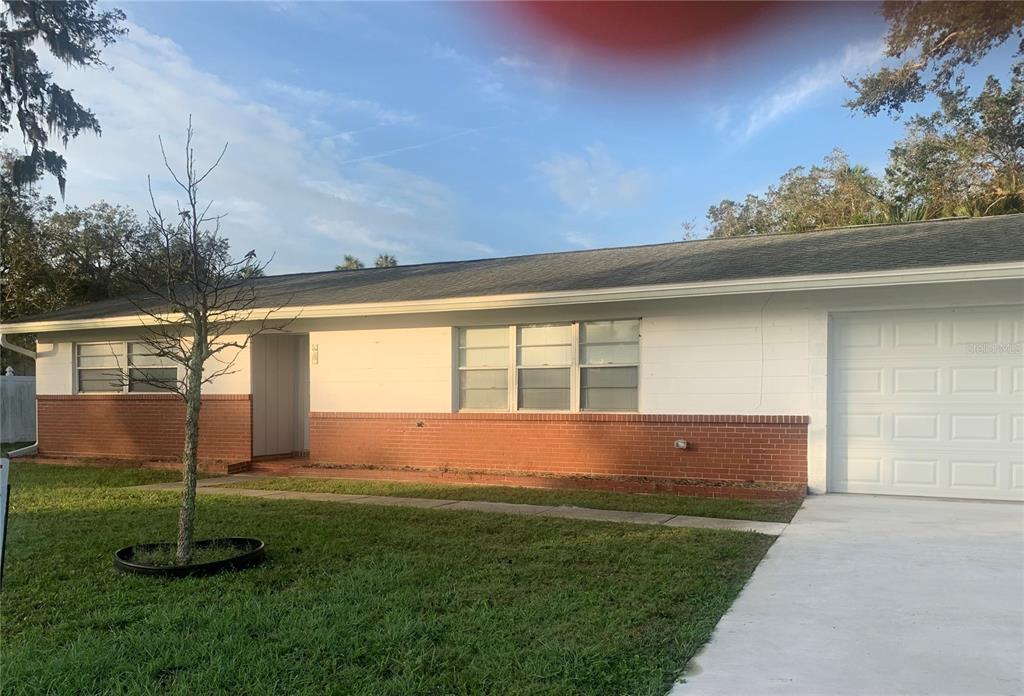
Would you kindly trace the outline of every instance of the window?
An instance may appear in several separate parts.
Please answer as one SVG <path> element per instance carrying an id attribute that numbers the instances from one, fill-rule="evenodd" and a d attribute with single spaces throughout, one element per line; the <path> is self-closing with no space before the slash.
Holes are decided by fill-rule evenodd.
<path id="1" fill-rule="evenodd" d="M 636 411 L 638 406 L 639 320 L 619 320 L 611 321 L 588 322 L 580 324 L 580 406 L 582 410 L 595 411 Z"/>
<path id="2" fill-rule="evenodd" d="M 142 343 L 127 343 L 129 372 L 128 387 L 128 392 L 159 392 L 173 389 L 177 381 L 177 365 L 168 358 L 154 354 L 152 347 Z"/>
<path id="3" fill-rule="evenodd" d="M 110 392 L 120 392 L 124 390 L 122 374 L 120 366 L 123 362 L 121 355 L 123 343 L 97 343 L 95 344 L 80 344 L 76 345 L 77 355 L 77 381 L 79 393 Z"/>
<path id="4" fill-rule="evenodd" d="M 517 407 L 522 410 L 569 410 L 571 401 L 572 324 L 518 326 L 517 333 Z"/>
<path id="5" fill-rule="evenodd" d="M 178 380 L 177 365 L 169 359 L 155 354 L 149 345 L 135 342 L 108 342 L 100 343 L 76 344 L 77 393 L 160 392 L 172 389 Z"/>
<path id="6" fill-rule="evenodd" d="M 458 408 L 462 410 L 561 411 L 638 411 L 640 319 L 620 320 L 460 329 L 458 335 Z"/>
<path id="7" fill-rule="evenodd" d="M 464 328 L 459 331 L 459 400 L 460 408 L 468 410 L 508 410 L 509 344 L 509 331 L 507 327 L 493 328 Z"/>

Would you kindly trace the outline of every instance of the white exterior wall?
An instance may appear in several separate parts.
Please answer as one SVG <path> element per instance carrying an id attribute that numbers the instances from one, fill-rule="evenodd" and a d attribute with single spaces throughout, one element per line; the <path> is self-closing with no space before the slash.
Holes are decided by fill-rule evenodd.
<path id="1" fill-rule="evenodd" d="M 450 412 L 452 408 L 452 330 L 450 326 L 425 326 L 414 328 L 351 329 L 310 332 L 310 410 L 316 412 Z"/>
<path id="2" fill-rule="evenodd" d="M 81 342 L 128 341 L 136 339 L 138 334 L 116 330 L 112 331 L 98 331 L 57 333 L 40 336 L 36 348 L 37 395 L 73 395 L 75 386 L 74 344 Z M 251 394 L 251 380 L 249 350 L 227 349 L 207 362 L 206 371 L 210 373 L 223 369 L 234 359 L 234 363 L 230 368 L 230 374 L 222 375 L 203 387 L 203 394 Z M 244 340 L 242 336 L 224 336 L 223 341 Z"/>
<path id="3" fill-rule="evenodd" d="M 1024 298 L 1024 281 L 1003 281 L 984 283 L 955 283 L 942 285 L 803 292 L 685 300 L 653 306 L 644 315 L 642 334 L 640 411 L 647 413 L 810 415 L 808 434 L 808 481 L 811 492 L 825 492 L 827 487 L 828 353 L 830 314 L 844 311 L 982 306 L 1020 304 Z"/>
<path id="4" fill-rule="evenodd" d="M 39 337 L 36 347 L 36 354 L 37 395 L 68 395 L 73 393 L 73 342 L 66 340 L 58 340 L 59 335 Z"/>
<path id="5" fill-rule="evenodd" d="M 454 402 L 453 327 L 641 317 L 640 412 L 658 414 L 718 414 L 809 415 L 809 483 L 812 491 L 823 492 L 827 487 L 828 350 L 830 313 L 865 310 L 982 306 L 1020 304 L 1024 298 L 1024 280 L 1011 280 L 878 288 L 807 291 L 521 309 L 295 321 L 289 331 L 310 334 L 310 411 L 320 412 L 451 412 Z M 37 377 L 39 394 L 72 393 L 72 340 L 107 340 L 111 336 L 90 332 L 85 338 L 62 335 L 41 337 Z M 236 362 L 237 372 L 209 386 L 206 393 L 252 393 L 248 352 Z"/>
<path id="6" fill-rule="evenodd" d="M 538 309 L 448 313 L 425 316 L 395 316 L 297 322 L 292 331 L 310 330 L 311 353 L 316 352 L 320 364 L 311 366 L 311 411 L 450 412 L 453 407 L 452 327 L 593 319 L 642 317 L 640 411 L 653 414 L 810 415 L 808 481 L 813 492 L 824 492 L 827 485 L 828 349 L 830 313 L 843 311 L 1018 304 L 1024 297 L 1024 281 L 999 281 L 901 287 L 743 295 L 652 302 L 570 306 Z"/>

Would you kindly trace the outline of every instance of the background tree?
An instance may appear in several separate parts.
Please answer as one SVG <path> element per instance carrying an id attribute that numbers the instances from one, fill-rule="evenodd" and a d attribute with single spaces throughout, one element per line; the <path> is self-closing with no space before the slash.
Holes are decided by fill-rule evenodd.
<path id="1" fill-rule="evenodd" d="M 712 236 L 780 233 L 875 222 L 885 223 L 953 216 L 974 216 L 1024 212 L 1024 2 L 884 2 L 881 11 L 890 26 L 885 42 L 887 55 L 902 62 L 848 82 L 857 95 L 845 104 L 852 109 L 871 116 L 884 112 L 894 116 L 929 96 L 939 101 L 938 111 L 909 117 L 904 136 L 892 146 L 883 180 L 862 167 L 849 165 L 839 150 L 820 167 L 792 169 L 762 196 L 750 195 L 742 202 L 724 200 L 707 212 Z M 1015 38 L 1021 40 L 1005 87 L 996 76 L 989 76 L 980 92 L 973 96 L 965 85 L 967 68 L 977 65 L 991 50 Z"/>
<path id="2" fill-rule="evenodd" d="M 159 370 L 134 370 L 131 378 L 179 394 L 185 405 L 185 433 L 182 455 L 183 488 L 178 520 L 176 562 L 183 565 L 191 562 L 194 536 L 196 487 L 202 386 L 234 370 L 235 356 L 248 346 L 253 337 L 269 329 L 284 329 L 284 324 L 272 328 L 267 320 L 283 303 L 267 309 L 260 304 L 257 289 L 265 263 L 259 262 L 253 249 L 240 260 L 233 259 L 220 232 L 221 215 L 210 214 L 211 204 L 200 202 L 199 188 L 217 167 L 225 151 L 207 168 L 199 168 L 192 144 L 193 132 L 191 121 L 186 132 L 184 168 L 180 175 L 170 166 L 161 140 L 166 169 L 184 195 L 172 219 L 162 215 L 149 188 L 153 207 L 149 225 L 157 233 L 159 254 L 151 254 L 149 246 L 127 248 L 135 281 L 144 291 L 132 299 L 146 329 L 140 339 L 147 349 L 146 366 L 169 364 L 178 366 L 179 379 L 169 380 Z"/>
<path id="3" fill-rule="evenodd" d="M 1014 38 L 1020 41 L 1013 71 L 1020 76 L 1024 54 L 1024 2 L 956 2 L 917 0 L 906 2 L 889 0 L 881 5 L 881 13 L 889 26 L 885 41 L 886 56 L 903 61 L 895 67 L 883 67 L 874 73 L 846 82 L 857 94 L 845 105 L 870 115 L 876 115 L 883 111 L 894 116 L 899 115 L 907 104 L 922 102 L 927 94 L 940 95 L 961 84 L 965 68 L 977 65 L 991 50 Z"/>
<path id="4" fill-rule="evenodd" d="M 393 256 L 386 253 L 381 253 L 376 257 L 374 264 L 375 268 L 385 268 L 397 266 L 399 261 Z"/>
<path id="5" fill-rule="evenodd" d="M 346 270 L 355 270 L 364 268 L 364 265 L 362 261 L 353 255 L 347 254 L 343 258 L 343 263 L 335 266 L 335 270 L 339 271 Z"/>
<path id="6" fill-rule="evenodd" d="M 970 98 L 966 89 L 947 90 L 942 96 L 940 109 L 932 115 L 910 118 L 906 135 L 891 148 L 886 178 L 893 204 L 903 216 L 924 219 L 961 215 L 972 216 L 1024 212 L 1024 75 L 1011 78 L 1010 89 L 1004 90 L 997 79 L 990 76 L 978 97 Z"/>
<path id="7" fill-rule="evenodd" d="M 810 168 L 796 167 L 785 174 L 761 196 L 750 194 L 740 203 L 727 199 L 709 209 L 708 216 L 713 237 L 724 237 L 795 232 L 852 224 L 875 222 L 888 219 L 889 209 L 882 192 L 882 182 L 860 165 L 851 166 L 845 153 L 837 148 L 820 164 Z"/>
<path id="8" fill-rule="evenodd" d="M 70 207 L 58 213 L 54 198 L 40 195 L 34 187 L 14 188 L 10 178 L 14 156 L 0 152 L 0 299 L 0 321 L 10 321 L 91 301 L 106 299 L 124 294 L 135 288 L 126 270 L 127 260 L 122 247 L 129 240 L 141 248 L 153 237 L 130 209 L 100 202 L 85 208 Z M 0 354 L 0 369 L 12 365 L 18 374 L 31 374 L 35 364 L 23 356 L 3 350 Z"/>
<path id="9" fill-rule="evenodd" d="M 63 156 L 48 147 L 50 135 L 56 136 L 64 145 L 85 130 L 100 134 L 100 125 L 94 114 L 75 100 L 71 92 L 54 83 L 51 74 L 40 67 L 35 49 L 44 45 L 53 56 L 68 66 L 95 67 L 105 65 L 100 58 L 100 50 L 126 31 L 121 24 L 125 19 L 124 13 L 117 9 L 95 12 L 96 0 L 65 2 L 40 2 L 29 0 L 4 0 L 0 22 L 0 133 L 9 133 L 16 122 L 30 151 L 14 159 L 10 174 L 13 186 L 19 187 L 39 180 L 46 172 L 56 177 L 62 196 L 66 185 L 66 162 Z"/>

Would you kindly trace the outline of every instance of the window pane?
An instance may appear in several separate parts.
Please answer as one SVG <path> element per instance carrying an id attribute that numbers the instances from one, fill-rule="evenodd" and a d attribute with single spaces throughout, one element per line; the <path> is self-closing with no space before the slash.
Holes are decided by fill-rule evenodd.
<path id="1" fill-rule="evenodd" d="M 460 359 L 459 364 L 463 367 L 508 367 L 508 347 L 500 347 L 498 348 L 460 348 Z"/>
<path id="2" fill-rule="evenodd" d="M 466 370 L 460 372 L 461 382 L 462 387 L 466 389 L 499 389 L 503 390 L 507 389 L 508 383 L 508 371 L 504 369 L 500 370 Z"/>
<path id="3" fill-rule="evenodd" d="M 519 383 L 518 396 L 519 408 L 524 409 L 553 410 L 568 410 L 570 405 L 570 372 L 568 368 L 557 369 L 519 369 Z"/>
<path id="4" fill-rule="evenodd" d="M 460 393 L 460 409 L 469 409 L 506 410 L 508 405 L 507 394 L 507 390 L 462 390 Z"/>
<path id="5" fill-rule="evenodd" d="M 157 392 L 168 391 L 175 386 L 177 379 L 177 368 L 148 368 L 146 369 L 130 369 L 129 374 L 129 392 Z"/>
<path id="6" fill-rule="evenodd" d="M 105 343 L 101 344 L 80 344 L 76 347 L 78 354 L 78 366 L 90 368 L 97 367 L 118 367 L 122 345 L 118 343 Z"/>
<path id="7" fill-rule="evenodd" d="M 571 362 L 572 345 L 561 345 L 559 346 L 523 347 L 519 348 L 519 365 L 524 367 L 557 366 L 568 366 Z"/>
<path id="8" fill-rule="evenodd" d="M 507 327 L 488 327 L 486 328 L 462 328 L 459 332 L 459 346 L 471 348 L 486 347 L 508 347 L 509 331 Z"/>
<path id="9" fill-rule="evenodd" d="M 610 342 L 639 342 L 639 320 L 635 319 L 606 321 L 581 323 L 581 332 L 580 339 L 581 343 Z"/>
<path id="10" fill-rule="evenodd" d="M 614 368 L 585 368 L 581 370 L 581 408 L 585 410 L 616 411 L 638 411 L 638 367 L 616 367 Z"/>
<path id="11" fill-rule="evenodd" d="M 567 344 L 571 343 L 572 337 L 571 325 L 563 324 L 559 325 L 539 325 L 519 327 L 519 344 L 523 346 L 534 345 Z"/>
<path id="12" fill-rule="evenodd" d="M 581 388 L 627 387 L 636 388 L 638 384 L 638 367 L 606 367 L 604 368 L 584 368 L 581 372 Z"/>
<path id="13" fill-rule="evenodd" d="M 83 369 L 78 371 L 78 390 L 80 393 L 99 392 L 118 392 L 122 391 L 121 375 L 118 371 L 112 371 L 108 369 Z"/>
<path id="14" fill-rule="evenodd" d="M 588 411 L 638 411 L 637 389 L 590 389 L 582 391 L 582 401 L 581 408 Z"/>
<path id="15" fill-rule="evenodd" d="M 170 358 L 154 355 L 154 350 L 152 347 L 142 343 L 128 343 L 128 356 L 130 365 L 138 367 L 176 367 L 176 364 Z"/>
<path id="16" fill-rule="evenodd" d="M 608 344 L 593 344 L 581 346 L 581 363 L 587 365 L 616 364 L 637 364 L 639 360 L 639 346 L 635 343 L 618 344 L 610 343 Z"/>
<path id="17" fill-rule="evenodd" d="M 508 385 L 508 370 L 464 370 L 459 372 L 460 382 L 460 397 L 459 404 L 461 409 L 506 409 L 508 405 L 507 391 Z"/>

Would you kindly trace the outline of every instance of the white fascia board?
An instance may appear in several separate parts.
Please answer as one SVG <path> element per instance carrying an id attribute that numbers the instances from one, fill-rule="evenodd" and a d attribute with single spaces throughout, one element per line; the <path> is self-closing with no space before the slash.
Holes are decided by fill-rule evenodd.
<path id="1" fill-rule="evenodd" d="M 769 278 L 621 287 L 604 289 L 562 291 L 392 302 L 343 304 L 335 305 L 287 306 L 265 314 L 266 310 L 253 310 L 254 319 L 307 319 L 485 310 L 669 299 L 709 296 L 910 285 L 932 283 L 1024 279 L 1024 264 L 1015 263 L 954 266 L 921 269 Z M 139 326 L 155 323 L 152 318 L 136 315 L 115 317 L 31 322 L 0 326 L 0 334 L 44 333 Z"/>

